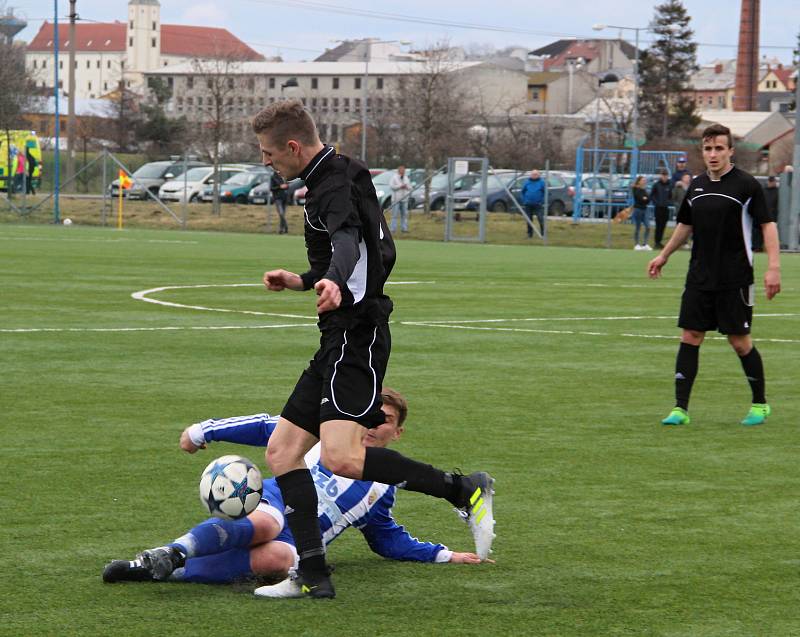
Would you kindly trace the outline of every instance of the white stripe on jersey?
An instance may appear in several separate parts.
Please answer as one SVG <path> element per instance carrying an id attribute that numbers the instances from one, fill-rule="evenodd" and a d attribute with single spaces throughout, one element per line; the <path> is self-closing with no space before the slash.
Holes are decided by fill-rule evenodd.
<path id="1" fill-rule="evenodd" d="M 348 280 L 346 284 L 352 295 L 354 304 L 360 302 L 364 297 L 366 291 L 367 281 L 367 248 L 364 240 L 362 239 L 359 244 L 359 258 L 353 272 Z"/>
<path id="2" fill-rule="evenodd" d="M 750 198 L 743 204 L 741 220 L 743 236 L 747 255 L 750 266 L 754 265 L 753 264 L 752 234 L 753 224 L 753 220 L 750 214 L 748 214 L 748 207 L 753 198 Z"/>
<path id="3" fill-rule="evenodd" d="M 265 413 L 233 417 L 218 420 L 210 419 L 199 423 L 204 432 L 211 430 L 223 430 L 236 427 L 254 422 L 258 422 L 265 421 L 277 424 L 279 416 L 271 416 Z"/>

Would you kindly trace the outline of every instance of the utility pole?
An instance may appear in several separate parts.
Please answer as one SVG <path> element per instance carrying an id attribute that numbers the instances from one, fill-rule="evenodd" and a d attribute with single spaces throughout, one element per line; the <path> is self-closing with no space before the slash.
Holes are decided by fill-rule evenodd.
<path id="1" fill-rule="evenodd" d="M 75 58 L 76 48 L 76 0 L 70 0 L 70 5 L 69 52 L 68 100 L 67 141 L 67 178 L 69 191 L 72 191 L 74 186 L 72 180 L 75 174 L 75 130 L 76 126 L 75 119 L 75 80 L 76 62 Z"/>
<path id="2" fill-rule="evenodd" d="M 365 66 L 363 78 L 361 112 L 361 161 L 366 164 L 367 160 L 367 104 L 369 97 L 368 82 L 369 84 L 369 63 L 371 55 L 371 39 L 367 38 L 365 44 Z"/>

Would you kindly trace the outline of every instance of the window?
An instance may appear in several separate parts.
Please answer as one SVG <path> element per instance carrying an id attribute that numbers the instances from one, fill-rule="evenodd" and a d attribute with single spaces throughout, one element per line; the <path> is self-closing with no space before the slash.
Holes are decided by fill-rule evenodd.
<path id="1" fill-rule="evenodd" d="M 211 78 L 207 78 L 206 81 L 207 90 L 208 89 L 212 89 L 213 84 Z"/>
<path id="2" fill-rule="evenodd" d="M 376 101 L 376 106 L 377 110 L 381 112 L 383 111 L 384 103 L 383 98 L 377 98 Z"/>
<path id="3" fill-rule="evenodd" d="M 311 78 L 311 89 L 314 90 L 318 89 L 318 78 Z"/>
<path id="4" fill-rule="evenodd" d="M 107 85 L 108 87 L 107 82 L 104 82 L 103 85 L 103 90 L 106 91 L 108 90 Z"/>
<path id="5" fill-rule="evenodd" d="M 43 69 L 47 67 L 47 60 L 45 59 L 43 60 L 42 61 L 42 67 Z"/>
<path id="6" fill-rule="evenodd" d="M 79 61 L 75 60 L 74 67 L 75 70 L 79 69 L 78 68 L 78 62 Z"/>
<path id="7" fill-rule="evenodd" d="M 327 124 L 322 124 L 320 125 L 319 126 L 319 130 L 320 138 L 323 139 L 327 140 L 328 139 L 327 132 Z"/>
<path id="8" fill-rule="evenodd" d="M 271 89 L 275 89 L 275 79 L 274 77 L 270 77 L 268 81 L 268 88 Z"/>
<path id="9" fill-rule="evenodd" d="M 338 140 L 338 125 L 336 124 L 331 124 L 330 129 L 330 136 L 332 141 L 334 141 Z"/>
<path id="10" fill-rule="evenodd" d="M 33 67 L 34 69 L 38 68 L 38 64 L 36 59 L 34 59 L 33 62 Z"/>
<path id="11" fill-rule="evenodd" d="M 707 102 L 709 106 L 710 105 L 713 103 L 713 97 L 709 95 L 707 98 Z"/>
<path id="12" fill-rule="evenodd" d="M 304 107 L 307 105 L 307 99 L 306 97 L 302 97 L 301 100 Z"/>
<path id="13" fill-rule="evenodd" d="M 128 43 L 129 47 L 133 47 L 133 37 L 129 37 L 129 39 Z"/>
<path id="14" fill-rule="evenodd" d="M 99 69 L 101 68 L 101 63 L 99 59 L 96 62 L 96 68 Z"/>
<path id="15" fill-rule="evenodd" d="M 365 98 L 364 103 L 365 101 L 365 107 L 367 112 L 371 112 L 371 103 L 370 98 Z"/>
<path id="16" fill-rule="evenodd" d="M 384 87 L 384 80 L 382 77 L 378 77 L 376 81 L 377 83 L 377 88 L 378 90 L 382 90 Z"/>
<path id="17" fill-rule="evenodd" d="M 325 111 L 328 109 L 328 98 L 322 98 L 321 102 L 322 110 Z"/>
<path id="18" fill-rule="evenodd" d="M 253 78 L 248 78 L 247 81 L 247 86 L 248 90 L 252 92 L 253 91 L 255 90 L 255 79 Z"/>
<path id="19" fill-rule="evenodd" d="M 332 98 L 332 102 L 333 110 L 334 112 L 338 112 L 339 104 L 339 98 Z"/>
<path id="20" fill-rule="evenodd" d="M 312 111 L 316 111 L 317 107 L 317 98 L 312 98 L 311 101 L 311 107 Z"/>
<path id="21" fill-rule="evenodd" d="M 187 106 L 193 106 L 194 102 L 193 98 L 192 97 L 188 97 L 187 96 L 186 101 Z"/>
<path id="22" fill-rule="evenodd" d="M 338 77 L 334 77 L 333 79 L 332 77 L 332 89 L 335 89 L 333 90 L 339 89 L 339 79 Z"/>
<path id="23" fill-rule="evenodd" d="M 157 45 L 157 38 L 153 37 L 152 39 L 151 37 L 151 45 L 154 49 Z"/>
<path id="24" fill-rule="evenodd" d="M 354 78 L 354 89 L 359 90 L 357 89 L 361 89 L 361 78 Z"/>
<path id="25" fill-rule="evenodd" d="M 153 21 L 152 24 L 152 29 L 153 31 L 157 30 L 157 25 L 156 21 Z"/>
<path id="26" fill-rule="evenodd" d="M 230 78 L 229 76 L 227 84 L 228 89 L 233 89 L 234 87 L 234 80 L 231 76 Z"/>
<path id="27" fill-rule="evenodd" d="M 91 91 L 92 89 L 92 83 L 90 80 L 88 83 L 88 90 Z"/>
<path id="28" fill-rule="evenodd" d="M 107 62 L 107 69 L 111 69 L 111 62 L 109 59 Z"/>
<path id="29" fill-rule="evenodd" d="M 343 98 L 343 112 L 349 112 L 350 106 L 350 98 Z"/>
<path id="30" fill-rule="evenodd" d="M 130 24 L 130 29 L 133 30 L 134 28 L 134 21 L 131 20 L 129 24 Z"/>
<path id="31" fill-rule="evenodd" d="M 354 98 L 354 104 L 355 110 L 360 110 L 361 106 L 361 99 L 359 98 Z"/>
<path id="32" fill-rule="evenodd" d="M 531 99 L 537 101 L 540 99 L 540 93 L 538 89 L 533 89 L 531 95 Z"/>
<path id="33" fill-rule="evenodd" d="M 59 60 L 59 69 L 62 70 L 63 70 L 63 60 Z"/>
<path id="34" fill-rule="evenodd" d="M 193 89 L 194 87 L 194 78 L 190 76 L 186 78 L 186 88 L 189 89 Z"/>

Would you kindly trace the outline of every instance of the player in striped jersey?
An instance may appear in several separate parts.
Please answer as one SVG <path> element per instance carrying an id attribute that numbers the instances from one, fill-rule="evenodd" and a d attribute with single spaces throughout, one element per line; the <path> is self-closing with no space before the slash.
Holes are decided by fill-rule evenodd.
<path id="1" fill-rule="evenodd" d="M 168 580 L 213 583 L 223 583 L 254 575 L 286 576 L 297 564 L 297 555 L 291 533 L 285 525 L 281 493 L 274 479 L 264 480 L 264 494 L 258 509 L 245 519 L 230 521 L 212 518 L 195 527 L 169 545 L 145 551 L 134 560 L 115 560 L 105 567 L 103 577 L 106 582 L 153 580 Z M 351 526 L 360 530 L 374 552 L 391 559 L 431 562 L 478 563 L 482 560 L 475 554 L 450 551 L 445 545 L 418 541 L 392 518 L 391 509 L 395 501 L 396 487 L 373 482 L 353 480 L 332 474 L 319 461 L 319 446 L 315 446 L 306 456 L 319 498 L 319 521 L 323 539 L 326 545 Z M 209 420 L 187 427 L 181 435 L 180 447 L 191 454 L 216 440 L 265 447 L 279 419 L 266 413 L 218 420 Z M 364 445 L 384 447 L 401 437 L 407 410 L 405 399 L 395 391 L 385 388 L 382 392 L 387 423 L 364 432 Z M 255 595 L 273 597 L 291 597 L 303 595 L 290 577 L 275 586 L 260 587 Z"/>

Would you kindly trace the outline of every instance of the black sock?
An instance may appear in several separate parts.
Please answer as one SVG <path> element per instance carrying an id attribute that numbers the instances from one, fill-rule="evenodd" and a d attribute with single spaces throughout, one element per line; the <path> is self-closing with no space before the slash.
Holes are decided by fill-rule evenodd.
<path id="1" fill-rule="evenodd" d="M 298 469 L 276 477 L 276 481 L 281 491 L 286 510 L 285 517 L 294 539 L 299 558 L 299 570 L 305 574 L 313 575 L 326 573 L 325 552 L 321 536 L 318 518 L 318 499 L 310 473 L 307 469 Z"/>
<path id="2" fill-rule="evenodd" d="M 688 411 L 688 405 L 693 383 L 698 370 L 699 346 L 681 342 L 677 355 L 675 371 L 675 386 L 676 406 Z"/>
<path id="3" fill-rule="evenodd" d="M 363 479 L 394 485 L 398 485 L 407 490 L 419 492 L 439 498 L 445 498 L 456 506 L 460 506 L 460 499 L 461 485 L 460 476 L 444 472 L 430 465 L 410 459 L 395 451 L 390 449 L 376 447 L 367 447 L 363 471 Z"/>
<path id="4" fill-rule="evenodd" d="M 752 402 L 760 404 L 766 403 L 765 392 L 765 382 L 762 358 L 754 345 L 748 354 L 740 357 L 741 364 L 751 388 L 752 392 Z"/>

